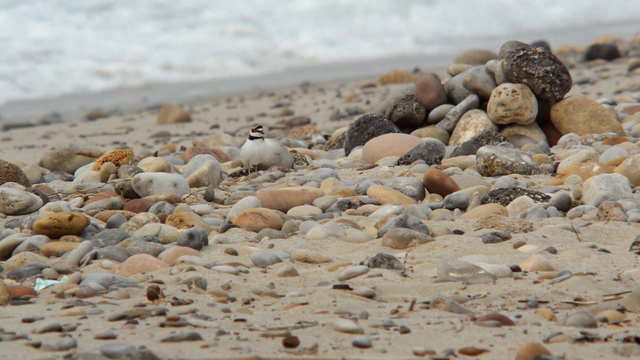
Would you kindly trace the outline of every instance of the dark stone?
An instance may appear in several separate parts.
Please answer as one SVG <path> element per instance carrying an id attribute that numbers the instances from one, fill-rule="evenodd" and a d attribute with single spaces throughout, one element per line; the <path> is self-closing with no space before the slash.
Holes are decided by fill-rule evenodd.
<path id="1" fill-rule="evenodd" d="M 512 201 L 517 198 L 524 195 L 529 197 L 535 201 L 540 202 L 548 202 L 551 198 L 549 195 L 536 191 L 516 187 L 514 188 L 502 188 L 491 190 L 486 196 L 481 199 L 481 204 L 496 203 L 500 204 L 506 207 Z"/>
<path id="2" fill-rule="evenodd" d="M 203 194 L 203 199 L 208 202 L 212 202 L 215 198 L 215 186 L 213 185 L 209 185 L 206 190 L 204 196 Z"/>
<path id="3" fill-rule="evenodd" d="M 438 128 L 446 131 L 450 134 L 452 133 L 462 116 L 467 112 L 474 109 L 477 109 L 480 103 L 478 102 L 480 101 L 478 96 L 470 93 L 467 97 L 448 112 L 444 119 L 443 119 L 435 126 Z"/>
<path id="4" fill-rule="evenodd" d="M 345 154 L 348 155 L 355 147 L 364 145 L 368 141 L 378 136 L 390 133 L 401 133 L 400 129 L 392 122 L 379 115 L 373 114 L 367 114 L 358 119 L 347 128 L 344 146 Z"/>
<path id="5" fill-rule="evenodd" d="M 36 195 L 42 199 L 43 201 L 43 205 L 48 203 L 49 201 L 49 197 L 41 191 L 36 188 L 30 187 L 28 187 L 25 191 Z"/>
<path id="6" fill-rule="evenodd" d="M 195 341 L 202 341 L 203 339 L 199 333 L 195 332 L 187 332 L 189 333 L 184 333 L 180 334 L 172 335 L 161 340 L 161 342 L 174 342 Z"/>
<path id="7" fill-rule="evenodd" d="M 412 198 L 417 201 L 422 201 L 425 196 L 425 189 L 424 184 L 421 179 L 414 177 L 396 177 L 387 181 L 384 185 L 395 190 L 399 191 L 404 194 Z"/>
<path id="8" fill-rule="evenodd" d="M 130 165 L 123 165 L 118 168 L 117 173 L 118 178 L 123 179 L 130 179 L 134 177 L 136 175 L 144 172 L 144 170 L 136 166 Z"/>
<path id="9" fill-rule="evenodd" d="M 106 229 L 94 235 L 90 240 L 96 248 L 103 248 L 101 247 L 116 245 L 122 241 L 130 237 L 130 235 L 127 231 L 120 229 Z"/>
<path id="10" fill-rule="evenodd" d="M 192 248 L 199 251 L 203 248 L 208 245 L 208 236 L 205 230 L 201 228 L 196 227 L 183 231 L 178 237 L 176 242 L 178 246 L 183 246 Z"/>
<path id="11" fill-rule="evenodd" d="M 618 48 L 616 44 L 593 44 L 588 47 L 585 52 L 584 57 L 586 61 L 601 59 L 609 61 L 619 58 L 621 55 Z"/>
<path id="12" fill-rule="evenodd" d="M 484 146 L 489 145 L 496 145 L 504 143 L 510 144 L 508 140 L 501 134 L 497 132 L 489 130 L 486 130 L 479 134 L 471 140 L 464 142 L 456 146 L 452 152 L 451 157 L 474 155 L 476 154 L 477 150 Z"/>
<path id="13" fill-rule="evenodd" d="M 463 86 L 463 80 L 469 70 L 466 70 L 450 79 L 444 84 L 444 88 L 449 102 L 455 105 L 458 105 L 470 96 L 474 94 Z"/>
<path id="14" fill-rule="evenodd" d="M 445 145 L 441 141 L 434 139 L 427 139 L 405 154 L 400 157 L 397 162 L 397 165 L 409 165 L 418 160 L 424 160 L 427 165 L 433 165 L 440 164 L 445 155 L 446 149 Z"/>
<path id="15" fill-rule="evenodd" d="M 560 101 L 570 90 L 572 86 L 572 81 L 571 76 L 567 68 L 552 52 L 539 48 L 525 47 L 527 48 L 517 48 L 506 51 L 504 55 L 504 63 L 503 68 L 505 75 L 510 82 L 525 84 L 529 86 L 538 99 L 547 100 L 554 103 Z"/>
<path id="16" fill-rule="evenodd" d="M 512 238 L 511 234 L 505 231 L 493 231 L 486 233 L 481 236 L 482 242 L 485 244 L 494 244 L 503 242 Z"/>
<path id="17" fill-rule="evenodd" d="M 408 94 L 399 97 L 392 100 L 389 105 L 384 111 L 384 117 L 394 123 L 401 130 L 408 133 L 423 126 L 426 118 L 426 108 L 420 104 L 416 95 L 412 94 Z"/>
<path id="18" fill-rule="evenodd" d="M 368 266 L 370 268 L 377 268 L 393 270 L 404 270 L 404 266 L 402 262 L 396 257 L 390 254 L 384 253 L 377 253 L 372 257 L 365 261 L 364 265 Z"/>
<path id="19" fill-rule="evenodd" d="M 176 207 L 173 205 L 165 201 L 160 201 L 151 206 L 148 211 L 150 213 L 157 215 L 157 216 L 161 214 L 168 215 L 166 216 L 173 214 L 174 211 Z"/>
<path id="20" fill-rule="evenodd" d="M 420 219 L 416 217 L 411 215 L 404 214 L 395 217 L 389 220 L 383 227 L 378 230 L 377 235 L 379 238 L 383 236 L 392 229 L 397 228 L 404 228 L 420 232 L 426 235 L 430 235 L 430 231 L 426 224 L 423 223 Z"/>
<path id="21" fill-rule="evenodd" d="M 36 276 L 41 275 L 42 271 L 43 270 L 38 267 L 27 266 L 19 269 L 15 269 L 10 271 L 6 273 L 6 278 L 14 280 L 20 282 L 29 278 Z"/>
<path id="22" fill-rule="evenodd" d="M 127 220 L 125 216 L 119 213 L 116 213 L 111 216 L 110 216 L 105 225 L 106 229 L 119 229 L 121 225 L 122 225 L 127 222 Z"/>
<path id="23" fill-rule="evenodd" d="M 325 213 L 338 212 L 343 212 L 347 210 L 348 209 L 357 209 L 358 207 L 356 203 L 351 199 L 347 198 L 343 199 L 341 199 L 337 201 L 330 206 L 325 210 Z"/>
<path id="24" fill-rule="evenodd" d="M 552 50 L 550 44 L 545 40 L 537 40 L 535 41 L 534 41 L 529 45 L 533 48 L 538 48 L 550 51 Z"/>
<path id="25" fill-rule="evenodd" d="M 126 181 L 121 181 L 116 183 L 114 187 L 117 194 L 124 198 L 125 199 L 136 199 L 140 198 L 140 195 L 133 189 L 132 182 L 131 180 L 124 180 Z"/>

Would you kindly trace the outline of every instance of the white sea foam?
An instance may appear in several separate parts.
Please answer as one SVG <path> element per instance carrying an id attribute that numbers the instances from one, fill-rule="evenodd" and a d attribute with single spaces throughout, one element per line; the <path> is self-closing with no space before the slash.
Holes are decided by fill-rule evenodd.
<path id="1" fill-rule="evenodd" d="M 40 98 L 69 93 L 79 93 L 148 84 L 200 80 L 268 73 L 292 67 L 420 52 L 436 53 L 461 49 L 491 38 L 508 39 L 541 31 L 583 28 L 593 30 L 603 24 L 636 22 L 640 31 L 640 1 L 618 0 L 362 0 L 246 0 L 240 1 L 174 0 L 0 0 L 0 104 L 13 100 Z"/>

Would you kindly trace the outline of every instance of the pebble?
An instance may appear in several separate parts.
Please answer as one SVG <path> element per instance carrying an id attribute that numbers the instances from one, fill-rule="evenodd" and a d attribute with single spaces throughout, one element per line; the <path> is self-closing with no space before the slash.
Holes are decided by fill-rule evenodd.
<path id="1" fill-rule="evenodd" d="M 534 360 L 537 358 L 544 356 L 552 356 L 552 353 L 545 347 L 539 343 L 533 342 L 526 342 L 520 345 L 516 353 L 515 360 Z"/>
<path id="2" fill-rule="evenodd" d="M 339 332 L 353 334 L 360 334 L 364 333 L 364 329 L 361 326 L 350 320 L 344 319 L 338 319 L 333 321 L 330 325 L 332 329 Z"/>
<path id="3" fill-rule="evenodd" d="M 337 277 L 338 281 L 343 281 L 351 279 L 365 274 L 369 272 L 369 267 L 361 265 L 357 265 L 359 266 L 351 266 L 342 271 Z"/>
<path id="4" fill-rule="evenodd" d="M 565 323 L 568 327 L 569 326 L 580 328 L 597 328 L 597 322 L 594 316 L 589 313 L 590 312 L 584 311 L 578 311 L 568 317 Z"/>
<path id="5" fill-rule="evenodd" d="M 368 141 L 364 145 L 362 152 L 362 159 L 369 164 L 374 164 L 386 157 L 395 156 L 399 157 L 405 154 L 421 143 L 423 139 L 411 135 L 399 133 L 389 133 L 374 138 Z"/>
<path id="6" fill-rule="evenodd" d="M 167 194 L 174 194 L 181 197 L 190 192 L 190 189 L 187 180 L 180 175 L 160 172 L 145 172 L 134 176 L 132 180 L 133 189 L 142 197 Z"/>
<path id="7" fill-rule="evenodd" d="M 208 236 L 205 230 L 196 227 L 196 228 L 187 229 L 180 234 L 177 239 L 176 242 L 178 246 L 188 247 L 199 251 L 209 244 Z"/>
<path id="8" fill-rule="evenodd" d="M 354 337 L 352 340 L 352 344 L 354 347 L 361 348 L 368 348 L 372 347 L 372 343 L 371 339 L 365 336 L 357 336 L 359 337 Z"/>
<path id="9" fill-rule="evenodd" d="M 348 156 L 355 147 L 365 145 L 370 140 L 384 134 L 393 133 L 399 133 L 400 131 L 397 126 L 380 115 L 372 114 L 368 114 L 359 118 L 348 127 L 345 138 L 344 147 L 345 154 Z"/>
<path id="10" fill-rule="evenodd" d="M 520 125 L 529 125 L 535 121 L 538 111 L 538 104 L 535 96 L 527 85 L 521 84 L 505 83 L 496 87 L 491 93 L 487 106 L 487 113 L 490 120 L 499 125 L 505 125 L 513 123 Z"/>
<path id="11" fill-rule="evenodd" d="M 116 359 L 121 358 L 125 356 L 134 356 L 136 353 L 136 349 L 134 345 L 127 344 L 121 343 L 111 343 L 100 346 L 100 354 L 110 359 Z"/>
<path id="12" fill-rule="evenodd" d="M 250 254 L 250 258 L 254 265 L 260 267 L 267 267 L 272 265 L 278 263 L 282 262 L 282 260 L 276 253 L 267 251 L 258 251 Z"/>
<path id="13" fill-rule="evenodd" d="M 494 132 L 498 131 L 496 124 L 492 122 L 485 111 L 479 109 L 475 109 L 467 112 L 461 117 L 452 133 L 449 141 L 449 145 L 458 145 L 471 140 L 485 131 L 489 131 Z"/>
<path id="14" fill-rule="evenodd" d="M 21 215 L 33 213 L 43 206 L 43 200 L 38 196 L 29 192 L 14 188 L 0 187 L 0 213 L 11 215 Z"/>
<path id="15" fill-rule="evenodd" d="M 540 169 L 533 159 L 527 154 L 519 150 L 504 146 L 489 146 L 480 147 L 476 153 L 477 171 L 484 176 L 498 176 L 512 174 L 532 175 L 540 173 Z"/>
<path id="16" fill-rule="evenodd" d="M 394 228 L 387 232 L 382 238 L 381 245 L 390 248 L 402 250 L 430 242 L 435 240 L 433 237 L 417 231 L 403 228 Z"/>
<path id="17" fill-rule="evenodd" d="M 281 230 L 283 223 L 283 219 L 273 210 L 265 208 L 251 208 L 243 211 L 235 217 L 233 223 L 238 226 L 248 231 L 256 232 L 256 233 L 264 229 L 268 228 L 276 230 Z"/>

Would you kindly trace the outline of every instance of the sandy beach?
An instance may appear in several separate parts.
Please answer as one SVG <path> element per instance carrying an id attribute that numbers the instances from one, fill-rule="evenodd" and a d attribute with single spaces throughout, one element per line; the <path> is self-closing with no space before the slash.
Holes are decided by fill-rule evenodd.
<path id="1" fill-rule="evenodd" d="M 391 145 L 372 145 L 345 154 L 343 146 L 324 146 L 348 132 L 348 127 L 366 114 L 386 111 L 382 104 L 407 93 L 427 73 L 449 82 L 452 68 L 399 68 L 388 84 L 383 75 L 339 82 L 290 80 L 297 85 L 237 94 L 235 90 L 200 99 L 168 101 L 189 115 L 186 122 L 182 112 L 159 125 L 160 106 L 153 102 L 143 111 L 127 105 L 114 110 L 88 105 L 82 121 L 38 124 L 40 115 L 28 117 L 34 126 L 20 127 L 8 120 L 0 135 L 0 158 L 21 168 L 35 192 L 15 183 L 3 185 L 1 209 L 15 211 L 9 202 L 34 201 L 29 211 L 0 214 L 0 263 L 5 286 L 0 287 L 0 358 L 135 359 L 309 358 L 392 359 L 548 359 L 610 359 L 639 357 L 640 267 L 633 243 L 640 230 L 637 165 L 622 168 L 639 154 L 640 115 L 640 40 L 603 38 L 598 42 L 616 45 L 622 54 L 617 59 L 584 61 L 585 47 L 554 49 L 572 76 L 571 90 L 556 101 L 582 95 L 609 114 L 624 133 L 565 135 L 558 145 L 547 139 L 507 148 L 530 158 L 537 171 L 489 176 L 481 172 L 480 154 L 451 156 L 458 144 L 436 142 L 447 152 L 432 165 L 425 159 L 398 166 L 395 150 L 414 140 L 404 137 Z M 296 148 L 300 162 L 272 167 L 247 176 L 239 160 L 240 148 L 253 124 L 263 124 L 267 138 L 279 140 L 290 149 Z M 554 200 L 536 201 L 531 194 L 465 217 L 488 202 L 481 200 L 493 189 L 520 188 L 548 195 Z M 100 156 L 117 149 L 132 149 L 134 156 L 129 173 L 117 171 L 118 164 L 90 168 Z M 138 187 L 135 177 L 159 173 L 177 176 L 188 185 L 184 192 L 153 189 L 170 181 L 160 177 Z M 198 154 L 212 154 L 204 179 L 187 177 L 189 160 Z M 621 176 L 625 191 L 605 192 L 619 184 L 591 185 L 588 180 L 604 174 Z M 82 214 L 87 222 L 78 229 L 72 220 L 55 223 L 53 214 Z M 71 146 L 75 149 L 53 170 L 44 157 L 64 158 L 59 151 Z M 391 226 L 400 232 L 381 228 L 403 216 L 420 224 Z M 127 238 L 98 237 L 104 229 L 129 232 Z M 377 267 L 370 259 L 380 253 L 393 255 Z M 427 172 L 437 170 L 439 184 L 427 183 Z M 449 184 L 457 189 L 441 196 L 435 188 Z M 71 171 L 60 172 L 82 157 L 89 159 Z M 34 291 L 41 279 L 51 280 L 54 285 Z M 472 111 L 487 112 L 487 97 Z M 205 238 L 196 233 L 182 235 L 190 228 L 203 229 Z M 583 119 L 578 105 L 570 117 Z M 132 198 L 120 183 L 138 192 Z M 442 275 L 447 264 L 458 269 Z M 605 193 L 596 201 L 590 191 Z M 543 129 L 542 115 L 533 116 Z M 163 295 L 155 299 L 154 285 Z M 413 133 L 418 144 L 426 139 Z M 89 274 L 106 274 L 97 280 Z M 257 206 L 246 205 L 258 198 Z"/>

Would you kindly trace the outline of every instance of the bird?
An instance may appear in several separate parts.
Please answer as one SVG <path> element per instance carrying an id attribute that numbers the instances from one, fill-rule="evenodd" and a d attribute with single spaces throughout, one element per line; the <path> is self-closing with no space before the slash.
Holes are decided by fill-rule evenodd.
<path id="1" fill-rule="evenodd" d="M 251 128 L 248 139 L 244 143 L 241 148 L 239 157 L 243 164 L 249 168 L 249 175 L 251 172 L 251 168 L 256 165 L 256 170 L 261 161 L 267 157 L 268 153 L 268 145 L 265 143 L 263 125 L 256 124 Z"/>

